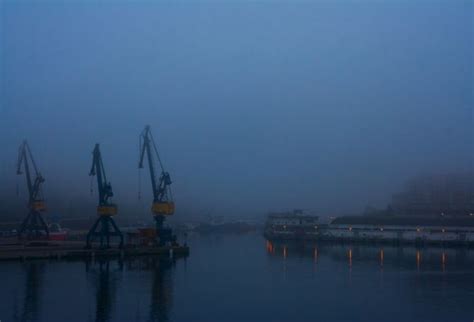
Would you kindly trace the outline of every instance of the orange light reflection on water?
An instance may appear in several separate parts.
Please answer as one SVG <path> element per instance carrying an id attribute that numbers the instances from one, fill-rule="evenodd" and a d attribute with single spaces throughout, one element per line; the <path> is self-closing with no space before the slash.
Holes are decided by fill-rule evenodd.
<path id="1" fill-rule="evenodd" d="M 418 249 L 416 252 L 416 259 L 417 269 L 420 269 L 421 261 L 421 253 Z"/>
<path id="2" fill-rule="evenodd" d="M 383 267 L 384 259 L 384 251 L 382 248 L 380 251 L 380 266 Z"/>

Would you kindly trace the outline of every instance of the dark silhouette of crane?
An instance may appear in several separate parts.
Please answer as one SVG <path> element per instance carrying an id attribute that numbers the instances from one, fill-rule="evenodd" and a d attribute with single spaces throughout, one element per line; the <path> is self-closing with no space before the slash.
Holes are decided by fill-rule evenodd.
<path id="1" fill-rule="evenodd" d="M 42 300 L 45 289 L 45 262 L 26 261 L 22 265 L 26 275 L 23 301 L 23 305 L 17 320 L 22 321 L 36 321 L 40 319 L 42 311 Z"/>
<path id="2" fill-rule="evenodd" d="M 114 262 L 108 259 L 100 258 L 92 263 L 86 262 L 86 270 L 88 279 L 95 289 L 95 298 L 96 302 L 95 315 L 95 322 L 105 322 L 113 320 L 114 307 L 121 280 L 122 280 L 123 263 L 119 260 L 117 267 L 113 267 Z"/>
<path id="3" fill-rule="evenodd" d="M 87 235 L 86 247 L 91 248 L 91 241 L 93 237 L 100 237 L 100 244 L 101 248 L 110 248 L 110 237 L 116 236 L 120 238 L 119 248 L 123 248 L 123 235 L 113 220 L 113 216 L 117 214 L 117 206 L 108 200 L 113 196 L 112 186 L 107 180 L 102 160 L 99 144 L 96 144 L 92 154 L 93 154 L 93 160 L 91 169 L 89 175 L 97 177 L 98 190 L 99 194 L 99 203 L 97 208 L 98 218 L 90 230 Z"/>
<path id="4" fill-rule="evenodd" d="M 170 313 L 173 303 L 173 288 L 171 271 L 175 263 L 175 259 L 171 259 L 161 256 L 163 257 L 156 257 L 149 259 L 144 259 L 151 261 L 148 265 L 150 270 L 152 271 L 151 294 L 151 298 L 149 317 L 149 322 L 160 322 L 169 321 L 170 317 Z"/>
<path id="5" fill-rule="evenodd" d="M 19 239 L 26 235 L 28 239 L 39 238 L 44 235 L 49 239 L 49 230 L 47 225 L 42 217 L 41 212 L 45 211 L 46 207 L 43 196 L 42 189 L 42 185 L 45 180 L 38 170 L 27 141 L 26 140 L 20 145 L 17 166 L 17 175 L 23 174 L 22 167 L 23 168 L 26 179 L 29 196 L 28 205 L 29 211 L 27 216 L 22 223 L 18 232 Z M 33 167 L 34 173 L 34 180 L 30 171 L 30 162 Z"/>
<path id="6" fill-rule="evenodd" d="M 159 238 L 159 243 L 161 246 L 176 241 L 176 237 L 172 233 L 171 229 L 163 227 L 163 224 L 166 216 L 174 215 L 175 205 L 172 199 L 172 195 L 170 186 L 172 182 L 169 173 L 165 171 L 162 163 L 154 140 L 150 130 L 150 126 L 147 125 L 140 135 L 140 151 L 139 168 L 142 169 L 146 153 L 148 162 L 153 194 L 153 203 L 151 208 L 156 224 L 156 231 Z M 160 178 L 156 178 L 154 162 L 154 156 L 156 157 L 161 171 Z"/>

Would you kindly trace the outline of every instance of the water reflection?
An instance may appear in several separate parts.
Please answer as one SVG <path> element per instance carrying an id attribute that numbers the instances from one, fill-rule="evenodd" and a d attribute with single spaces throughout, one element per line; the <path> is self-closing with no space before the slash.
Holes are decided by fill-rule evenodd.
<path id="1" fill-rule="evenodd" d="M 382 249 L 384 248 L 380 249 L 380 256 L 379 254 L 380 260 L 380 267 L 383 268 L 384 254 L 384 250 Z"/>
<path id="2" fill-rule="evenodd" d="M 442 266 L 442 270 L 444 273 L 446 266 L 446 257 L 447 257 L 445 252 L 443 250 L 441 257 Z"/>
<path id="3" fill-rule="evenodd" d="M 348 254 L 349 268 L 352 268 L 352 248 L 349 248 Z"/>
<path id="4" fill-rule="evenodd" d="M 57 273 L 63 269 L 67 272 L 82 263 L 78 262 L 65 263 L 61 262 L 35 261 L 20 263 L 23 269 L 24 283 L 23 291 L 19 297 L 13 296 L 14 302 L 12 306 L 11 321 L 47 321 L 52 318 L 56 321 L 62 320 L 60 316 L 48 310 L 49 304 L 45 297 L 49 290 L 46 283 L 58 275 L 60 286 L 72 292 L 70 301 L 80 308 L 77 312 L 76 320 L 101 322 L 129 320 L 140 321 L 170 321 L 170 313 L 173 303 L 173 279 L 172 272 L 176 262 L 175 258 L 149 256 L 126 261 L 101 259 L 82 262 L 85 268 L 83 276 L 77 276 L 73 279 L 67 279 L 63 273 Z M 84 299 L 78 295 L 80 291 L 74 291 L 80 288 L 92 296 Z M 58 306 L 58 313 L 70 317 L 71 313 Z M 130 287 L 135 288 L 135 294 L 142 295 L 139 299 L 130 294 Z M 45 268 L 51 266 L 52 269 L 50 275 Z M 90 311 L 85 310 L 86 303 L 89 303 Z M 44 308 L 46 314 L 40 314 L 43 310 Z M 69 305 L 67 300 L 64 304 Z"/>
<path id="5" fill-rule="evenodd" d="M 96 306 L 95 313 L 95 322 L 103 322 L 111 320 L 111 313 L 115 304 L 116 300 L 117 287 L 122 277 L 121 274 L 123 270 L 123 266 L 121 261 L 116 262 L 112 262 L 109 260 L 100 260 L 92 264 L 90 262 L 86 262 L 86 269 L 90 283 L 95 289 Z M 114 268 L 110 267 L 115 264 Z"/>
<path id="6" fill-rule="evenodd" d="M 418 249 L 416 252 L 416 263 L 418 271 L 420 269 L 421 261 L 421 253 Z"/>
<path id="7" fill-rule="evenodd" d="M 258 235 L 244 236 L 222 236 L 217 244 L 214 237 L 197 237 L 193 240 L 194 250 L 186 268 L 184 259 L 143 257 L 132 260 L 95 261 L 89 262 L 56 260 L 2 263 L 4 296 L 0 302 L 1 321 L 38 321 L 42 322 L 69 321 L 167 321 L 178 322 L 199 320 L 205 310 L 207 321 L 344 321 L 350 312 L 352 321 L 468 321 L 472 320 L 472 302 L 474 291 L 474 249 L 395 247 L 384 245 L 361 245 L 317 243 L 278 243 L 268 242 Z M 367 314 L 368 302 L 371 315 Z"/>
<path id="8" fill-rule="evenodd" d="M 173 302 L 173 292 L 171 271 L 175 264 L 175 260 L 167 257 L 147 257 L 140 260 L 130 261 L 126 264 L 129 271 L 143 271 L 150 272 L 152 281 L 151 284 L 151 290 L 148 317 L 147 321 L 169 321 L 169 317 Z"/>
<path id="9" fill-rule="evenodd" d="M 41 299 L 40 294 L 42 293 L 43 287 L 44 263 L 38 262 L 30 262 L 23 265 L 25 276 L 25 280 L 24 289 L 23 304 L 20 312 L 14 312 L 14 321 L 37 321 L 40 313 L 40 301 Z"/>
<path id="10" fill-rule="evenodd" d="M 287 241 L 277 242 L 266 240 L 266 246 L 267 254 L 274 258 L 282 258 L 286 260 L 295 257 L 311 257 L 316 264 L 326 259 L 337 261 L 346 261 L 349 271 L 360 263 L 376 263 L 381 270 L 385 267 L 421 270 L 438 270 L 444 272 L 447 270 L 465 269 L 474 265 L 474 250 L 466 248 L 455 248 L 423 247 L 419 248 L 412 246 L 389 246 L 338 244 L 306 242 L 293 242 Z M 448 258 L 452 259 L 448 263 Z"/>

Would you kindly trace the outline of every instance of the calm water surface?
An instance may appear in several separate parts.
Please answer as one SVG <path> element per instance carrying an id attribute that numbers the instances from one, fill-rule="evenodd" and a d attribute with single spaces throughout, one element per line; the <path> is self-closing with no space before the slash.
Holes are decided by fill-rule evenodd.
<path id="1" fill-rule="evenodd" d="M 2 286 L 0 302 L 0 318 L 2 322 L 15 321 L 293 321 L 474 321 L 474 250 L 431 248 L 332 245 L 316 245 L 312 243 L 270 243 L 258 234 L 235 235 L 190 236 L 191 255 L 187 259 L 145 258 L 131 261 L 85 262 L 43 261 L 0 263 Z"/>

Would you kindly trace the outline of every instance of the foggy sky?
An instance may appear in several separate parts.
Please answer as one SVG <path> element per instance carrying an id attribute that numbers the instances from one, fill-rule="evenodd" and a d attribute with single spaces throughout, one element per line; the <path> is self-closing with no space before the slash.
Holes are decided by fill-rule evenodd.
<path id="1" fill-rule="evenodd" d="M 178 217 L 186 218 L 207 213 L 232 216 L 260 215 L 270 210 L 301 208 L 313 209 L 322 215 L 359 212 L 368 204 L 383 207 L 411 176 L 422 173 L 471 170 L 473 154 L 473 30 L 474 6 L 472 1 L 271 1 L 34 1 L 0 1 L 0 144 L 0 200 L 13 198 L 17 182 L 24 187 L 24 177 L 16 178 L 15 167 L 18 146 L 26 137 L 45 178 L 45 193 L 53 212 L 66 214 L 74 206 L 95 204 L 97 196 L 89 196 L 89 171 L 94 143 L 100 142 L 107 174 L 115 191 L 115 200 L 129 214 L 147 212 L 152 200 L 147 170 L 141 173 L 143 199 L 137 202 L 138 170 L 138 135 L 146 124 L 150 124 L 166 168 L 172 176 Z"/>

